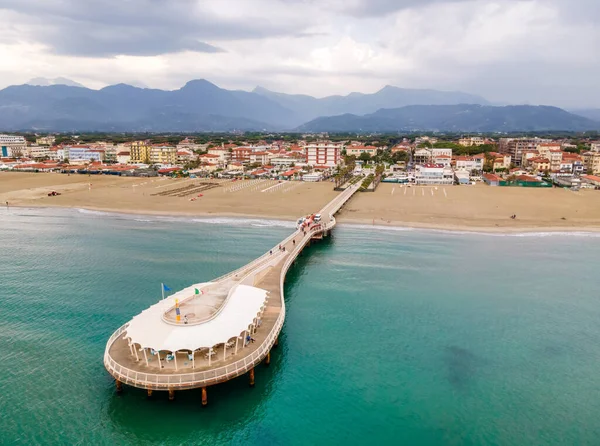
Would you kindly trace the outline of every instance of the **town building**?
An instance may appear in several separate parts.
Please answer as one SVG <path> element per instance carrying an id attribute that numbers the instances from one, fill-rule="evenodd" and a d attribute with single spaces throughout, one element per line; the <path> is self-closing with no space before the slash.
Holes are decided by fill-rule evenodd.
<path id="1" fill-rule="evenodd" d="M 551 161 L 546 158 L 541 157 L 537 157 L 529 160 L 529 163 L 531 167 L 535 172 L 539 173 L 543 173 L 547 171 L 550 171 L 550 162 Z"/>
<path id="2" fill-rule="evenodd" d="M 40 159 L 47 158 L 49 159 L 51 154 L 50 147 L 46 146 L 42 146 L 36 145 L 34 146 L 30 146 L 27 150 L 29 158 L 30 157 L 36 159 Z"/>
<path id="3" fill-rule="evenodd" d="M 457 156 L 454 161 L 455 161 L 455 169 L 459 171 L 465 171 L 469 172 L 476 171 L 482 171 L 483 169 L 485 158 L 482 154 L 481 156 L 476 155 L 471 157 L 467 156 Z"/>
<path id="4" fill-rule="evenodd" d="M 376 155 L 377 155 L 377 147 L 373 146 L 355 145 L 353 146 L 347 146 L 346 149 L 346 154 L 350 156 L 351 155 L 358 157 L 362 154 L 365 153 L 369 154 L 372 157 Z"/>
<path id="5" fill-rule="evenodd" d="M 254 152 L 250 153 L 249 159 L 250 163 L 265 165 L 269 163 L 270 156 L 269 152 L 263 151 L 256 151 L 258 152 Z"/>
<path id="6" fill-rule="evenodd" d="M 177 151 L 176 147 L 172 146 L 164 145 L 155 145 L 150 147 L 149 156 L 150 154 L 150 163 L 155 164 L 177 164 Z"/>
<path id="7" fill-rule="evenodd" d="M 131 143 L 130 151 L 131 163 L 139 163 L 150 164 L 150 145 L 145 141 L 135 141 Z"/>
<path id="8" fill-rule="evenodd" d="M 452 158 L 452 148 L 420 148 L 415 151 L 413 157 L 415 164 L 435 164 L 435 160 L 439 157 L 444 157 L 441 159 L 447 159 L 446 157 Z"/>
<path id="9" fill-rule="evenodd" d="M 600 174 L 600 152 L 589 151 L 591 152 L 586 152 L 582 155 L 582 159 L 588 174 L 596 175 Z"/>
<path id="10" fill-rule="evenodd" d="M 306 146 L 306 163 L 311 166 L 318 166 L 333 167 L 338 165 L 341 161 L 341 152 L 344 147 L 344 143 L 336 143 L 328 141 L 320 141 L 311 143 Z"/>
<path id="11" fill-rule="evenodd" d="M 0 137 L 0 156 L 4 158 L 19 158 L 23 157 L 26 151 L 27 145 L 25 138 L 21 136 L 17 136 L 1 134 Z"/>
<path id="12" fill-rule="evenodd" d="M 524 152 L 537 150 L 538 145 L 551 142 L 549 139 L 533 138 L 500 138 L 499 147 L 499 153 L 509 154 L 516 165 L 520 165 L 522 161 L 522 156 Z"/>
<path id="13" fill-rule="evenodd" d="M 117 152 L 117 163 L 120 164 L 129 164 L 131 161 L 131 156 L 130 152 L 126 151 L 119 151 L 121 152 Z"/>
<path id="14" fill-rule="evenodd" d="M 464 137 L 459 139 L 459 144 L 462 146 L 468 147 L 475 146 L 480 146 L 486 144 L 485 138 L 481 137 Z"/>
<path id="15" fill-rule="evenodd" d="M 90 162 L 95 161 L 103 161 L 105 158 L 105 151 L 102 149 L 93 149 L 88 146 L 78 145 L 66 147 L 66 151 L 69 162 L 78 161 Z"/>
<path id="16" fill-rule="evenodd" d="M 50 135 L 48 136 L 40 137 L 36 138 L 36 144 L 41 146 L 43 145 L 48 146 L 52 146 L 55 144 L 56 138 L 55 136 Z"/>
<path id="17" fill-rule="evenodd" d="M 425 164 L 421 165 L 417 165 L 415 172 L 415 182 L 419 185 L 450 185 L 454 183 L 454 173 L 451 168 L 436 164 Z"/>
<path id="18" fill-rule="evenodd" d="M 231 161 L 241 163 L 246 163 L 250 162 L 250 154 L 254 151 L 250 148 L 246 147 L 239 147 L 235 146 L 237 147 L 231 149 Z"/>

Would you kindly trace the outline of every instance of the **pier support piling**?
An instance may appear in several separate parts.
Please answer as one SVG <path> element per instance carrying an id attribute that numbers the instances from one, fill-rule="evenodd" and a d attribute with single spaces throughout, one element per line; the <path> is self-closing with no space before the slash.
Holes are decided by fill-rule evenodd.
<path id="1" fill-rule="evenodd" d="M 207 396 L 207 392 L 206 387 L 202 387 L 202 406 L 205 407 L 206 407 L 208 403 Z"/>
<path id="2" fill-rule="evenodd" d="M 121 381 L 117 379 L 115 382 L 116 386 L 116 390 L 117 394 L 121 394 L 123 390 Z"/>
<path id="3" fill-rule="evenodd" d="M 270 350 L 267 354 L 267 355 L 265 359 L 265 365 L 268 366 L 270 365 L 271 358 L 270 355 Z"/>
<path id="4" fill-rule="evenodd" d="M 274 347 L 278 347 L 278 336 L 275 340 L 274 345 Z"/>
<path id="5" fill-rule="evenodd" d="M 174 389 L 170 388 L 169 390 L 168 388 L 169 400 L 170 401 L 174 401 L 175 397 L 175 393 Z"/>
<path id="6" fill-rule="evenodd" d="M 153 393 L 153 390 L 151 389 L 147 389 L 147 398 L 151 398 Z"/>
<path id="7" fill-rule="evenodd" d="M 254 387 L 255 383 L 255 377 L 254 368 L 252 368 L 249 372 L 249 385 L 250 387 Z"/>

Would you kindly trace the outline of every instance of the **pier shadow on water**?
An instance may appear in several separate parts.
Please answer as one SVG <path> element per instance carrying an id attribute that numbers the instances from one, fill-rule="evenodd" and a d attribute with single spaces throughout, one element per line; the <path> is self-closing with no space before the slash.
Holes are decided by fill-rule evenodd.
<path id="1" fill-rule="evenodd" d="M 147 398 L 147 391 L 124 385 L 122 395 L 116 395 L 114 383 L 104 391 L 107 400 L 106 415 L 112 426 L 106 426 L 120 438 L 130 441 L 158 441 L 165 444 L 208 444 L 217 437 L 226 443 L 245 429 L 248 424 L 259 425 L 265 407 L 273 396 L 277 386 L 276 376 L 281 372 L 285 359 L 285 340 L 280 338 L 279 346 L 272 350 L 270 367 L 263 363 L 255 368 L 255 386 L 250 388 L 247 373 L 225 383 L 207 387 L 208 407 L 201 407 L 201 389 L 175 391 L 175 401 L 169 401 L 167 391 L 154 391 L 152 397 Z M 147 422 L 154 419 L 152 424 Z"/>

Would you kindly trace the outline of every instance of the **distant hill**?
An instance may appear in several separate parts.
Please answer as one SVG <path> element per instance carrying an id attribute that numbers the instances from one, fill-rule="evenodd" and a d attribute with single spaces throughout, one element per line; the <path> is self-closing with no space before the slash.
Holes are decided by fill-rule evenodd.
<path id="1" fill-rule="evenodd" d="M 171 91 L 138 88 L 123 84 L 111 86 L 98 90 L 62 85 L 38 86 L 27 85 L 13 86 L 0 90 L 0 126 L 3 131 L 25 130 L 82 131 L 158 131 L 218 131 L 241 130 L 266 130 L 290 128 L 301 122 L 293 112 L 261 95 L 249 92 L 224 90 L 205 80 L 189 81 L 182 89 Z"/>
<path id="2" fill-rule="evenodd" d="M 577 115 L 585 117 L 592 120 L 600 122 L 600 109 L 580 109 L 576 110 L 569 110 L 573 113 Z"/>
<path id="3" fill-rule="evenodd" d="M 29 80 L 25 85 L 41 86 L 62 85 L 76 87 L 85 88 L 84 85 L 63 77 L 59 77 L 52 79 L 39 77 Z"/>
<path id="4" fill-rule="evenodd" d="M 381 109 L 374 113 L 361 116 L 350 114 L 318 118 L 301 126 L 296 130 L 304 132 L 370 132 L 423 131 L 492 132 L 543 131 L 583 131 L 600 129 L 600 123 L 568 112 L 559 108 L 547 106 L 508 106 L 500 107 L 462 104 L 460 105 L 421 105 L 390 109 Z"/>
<path id="5" fill-rule="evenodd" d="M 461 92 L 450 92 L 434 90 L 414 89 L 405 89 L 388 85 L 373 94 L 354 93 L 344 96 L 330 96 L 322 98 L 317 98 L 306 95 L 295 95 L 273 92 L 261 87 L 256 87 L 253 92 L 264 96 L 286 108 L 292 110 L 305 122 L 320 116 L 329 116 L 349 113 L 359 115 L 371 113 L 383 108 L 396 108 L 411 105 L 437 105 L 474 104 L 489 105 L 488 101 L 481 97 Z"/>

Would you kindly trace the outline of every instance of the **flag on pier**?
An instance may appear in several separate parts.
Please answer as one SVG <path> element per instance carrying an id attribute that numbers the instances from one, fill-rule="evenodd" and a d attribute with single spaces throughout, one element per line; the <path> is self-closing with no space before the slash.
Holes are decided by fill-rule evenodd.
<path id="1" fill-rule="evenodd" d="M 161 283 L 161 287 L 162 299 L 166 298 L 165 297 L 165 291 L 171 291 L 171 288 L 166 285 L 163 283 Z"/>
<path id="2" fill-rule="evenodd" d="M 195 289 L 195 293 L 196 295 L 201 294 L 203 294 L 203 291 L 201 291 L 196 288 Z"/>

